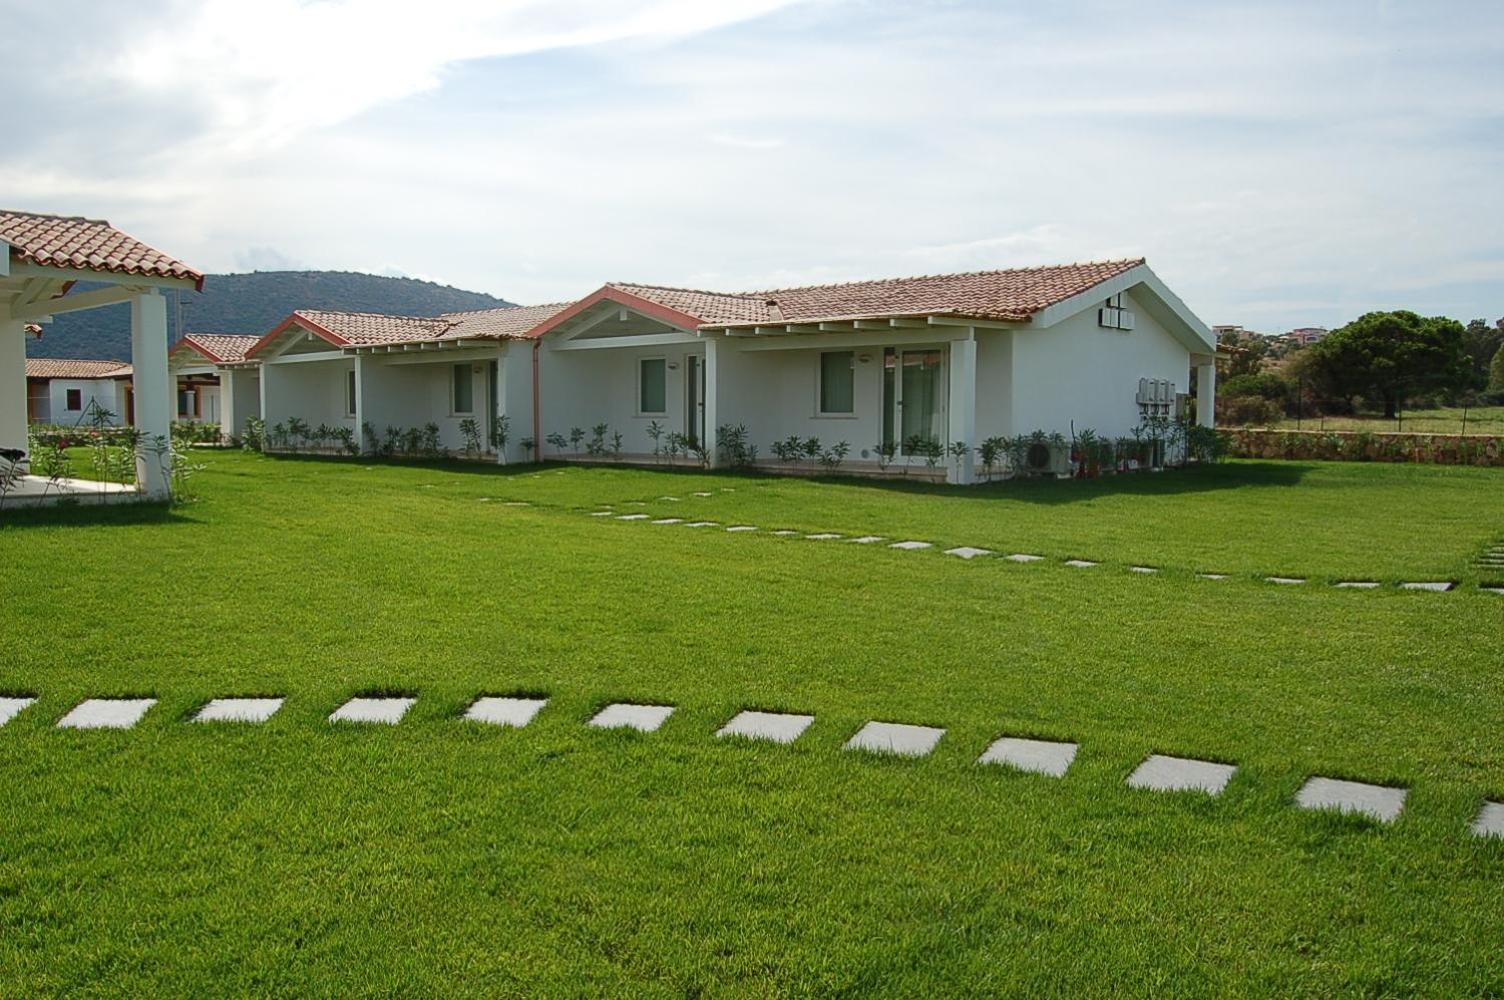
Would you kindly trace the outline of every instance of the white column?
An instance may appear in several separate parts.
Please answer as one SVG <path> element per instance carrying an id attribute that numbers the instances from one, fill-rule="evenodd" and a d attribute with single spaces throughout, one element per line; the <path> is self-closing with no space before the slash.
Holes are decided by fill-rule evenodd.
<path id="1" fill-rule="evenodd" d="M 488 401 L 495 422 L 499 423 L 501 419 L 507 415 L 507 353 L 508 341 L 502 340 L 498 343 L 496 363 L 497 371 L 495 382 L 495 398 Z M 506 447 L 510 447 L 516 435 L 515 428 L 511 427 L 509 419 L 508 436 L 508 446 L 496 449 L 496 462 L 500 465 L 507 464 Z"/>
<path id="2" fill-rule="evenodd" d="M 973 329 L 966 339 L 951 342 L 950 349 L 949 436 L 950 442 L 965 442 L 968 450 L 959 467 L 950 454 L 946 456 L 948 480 L 953 483 L 970 484 L 975 482 L 976 411 L 977 355 L 975 333 Z"/>
<path id="3" fill-rule="evenodd" d="M 0 312 L 0 448 L 28 450 L 27 386 L 25 374 L 25 322 L 9 320 L 7 312 Z"/>
<path id="4" fill-rule="evenodd" d="M 1215 426 L 1216 368 L 1214 360 L 1212 363 L 1197 365 L 1197 424 L 1209 428 Z"/>
<path id="5" fill-rule="evenodd" d="M 156 289 L 136 293 L 131 300 L 131 336 L 136 425 L 142 434 L 142 443 L 137 455 L 137 481 L 142 492 L 150 499 L 165 500 L 170 496 L 170 451 L 157 451 L 171 446 L 171 421 L 175 406 L 167 360 L 168 347 L 165 299 Z"/>
<path id="6" fill-rule="evenodd" d="M 218 368 L 217 373 L 220 385 L 219 399 L 220 407 L 219 414 L 221 439 L 226 442 L 239 434 L 242 429 L 236 422 L 235 388 L 233 372 Z"/>
<path id="7" fill-rule="evenodd" d="M 720 465 L 717 436 L 718 422 L 719 338 L 712 336 L 704 339 L 705 352 L 704 367 L 703 432 L 708 453 L 710 468 Z"/>
<path id="8" fill-rule="evenodd" d="M 366 356 L 357 353 L 354 358 L 355 396 L 355 424 L 354 431 L 360 454 L 367 454 L 374 450 L 375 442 L 367 442 L 364 427 L 367 420 L 366 395 Z"/>

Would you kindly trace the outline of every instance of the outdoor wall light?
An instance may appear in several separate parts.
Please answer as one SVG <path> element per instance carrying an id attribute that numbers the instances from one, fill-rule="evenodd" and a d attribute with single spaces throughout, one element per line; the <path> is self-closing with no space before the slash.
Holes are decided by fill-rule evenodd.
<path id="1" fill-rule="evenodd" d="M 871 360 L 871 355 L 867 354 L 863 354 L 858 356 L 859 362 L 863 364 L 869 363 Z"/>
<path id="2" fill-rule="evenodd" d="M 668 370 L 677 371 L 680 365 L 676 362 L 668 362 L 667 365 Z"/>

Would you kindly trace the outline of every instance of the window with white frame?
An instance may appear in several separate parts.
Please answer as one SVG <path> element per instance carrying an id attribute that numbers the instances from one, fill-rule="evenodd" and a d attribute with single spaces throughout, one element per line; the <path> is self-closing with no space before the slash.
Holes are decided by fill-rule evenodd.
<path id="1" fill-rule="evenodd" d="M 452 411 L 455 414 L 472 414 L 474 410 L 472 369 L 469 363 L 453 365 Z"/>
<path id="2" fill-rule="evenodd" d="M 822 352 L 819 357 L 819 414 L 824 415 L 849 415 L 854 413 L 854 352 L 849 351 Z"/>
<path id="3" fill-rule="evenodd" d="M 346 389 L 346 416 L 351 417 L 356 416 L 357 395 L 356 386 L 356 373 L 353 369 L 347 372 Z"/>
<path id="4" fill-rule="evenodd" d="M 666 358 L 640 358 L 638 369 L 638 389 L 639 401 L 638 412 L 642 415 L 663 415 L 667 413 L 666 398 Z"/>

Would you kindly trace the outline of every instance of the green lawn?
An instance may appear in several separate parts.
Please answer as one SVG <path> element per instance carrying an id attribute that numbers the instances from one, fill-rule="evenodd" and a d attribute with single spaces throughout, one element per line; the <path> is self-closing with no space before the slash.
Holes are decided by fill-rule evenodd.
<path id="1" fill-rule="evenodd" d="M 1279 429 L 1294 429 L 1317 430 L 1456 434 L 1464 432 L 1464 410 L 1460 407 L 1440 407 L 1432 409 L 1405 411 L 1396 419 L 1386 419 L 1380 414 L 1363 414 L 1346 417 L 1333 416 L 1299 419 L 1290 417 L 1273 426 Z M 1469 435 L 1487 435 L 1504 436 L 1504 405 L 1467 408 L 1465 432 Z"/>
<path id="2" fill-rule="evenodd" d="M 1482 799 L 1504 795 L 1504 598 L 1478 591 L 1470 560 L 1504 532 L 1504 480 L 1487 469 L 1254 462 L 1155 476 L 965 490 L 612 469 L 385 466 L 205 452 L 199 503 L 170 512 L 124 508 L 4 516 L 0 692 L 41 698 L 0 732 L 0 993 L 517 994 L 1481 994 L 1504 992 L 1504 844 L 1467 835 Z M 1295 810 L 1290 799 L 1311 773 L 1406 785 L 1411 797 L 1394 826 Z M 1221 798 L 1131 791 L 1122 778 L 1151 751 L 1233 762 L 1240 768 Z M 935 541 L 922 552 L 587 517 L 607 503 L 618 511 Z M 1062 781 L 975 766 L 974 759 L 999 734 L 1079 740 L 1079 758 Z M 846 753 L 840 745 L 868 718 L 945 726 L 937 752 L 918 762 Z M 152 695 L 161 702 L 130 732 L 59 732 L 51 724 L 82 697 Z M 710 734 L 743 707 L 810 712 L 817 721 L 792 747 L 726 742 Z M 1270 586 L 1256 578 L 1271 572 L 1329 578 L 1457 578 L 1468 585 L 1450 594 Z M 457 718 L 477 694 L 547 693 L 549 706 L 524 730 L 485 729 Z M 323 718 L 353 693 L 415 693 L 413 712 L 396 728 L 329 726 Z M 186 723 L 208 697 L 286 694 L 285 709 L 264 727 Z M 601 705 L 622 698 L 679 706 L 657 734 L 604 733 L 581 725 Z M 1050 555 L 1044 564 L 952 559 L 938 549 L 961 544 Z M 1089 571 L 1059 565 L 1070 554 L 1105 561 Z M 1154 577 L 1127 572 L 1130 562 L 1165 567 Z"/>

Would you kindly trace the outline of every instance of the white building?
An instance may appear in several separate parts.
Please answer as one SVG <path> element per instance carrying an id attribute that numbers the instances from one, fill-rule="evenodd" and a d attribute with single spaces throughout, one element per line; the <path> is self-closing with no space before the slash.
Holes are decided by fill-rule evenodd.
<path id="1" fill-rule="evenodd" d="M 1215 387 L 1213 334 L 1140 259 L 736 293 L 611 283 L 573 304 L 497 310 L 426 319 L 297 312 L 249 353 L 263 362 L 262 401 L 267 423 L 295 417 L 310 425 L 338 422 L 355 430 L 438 424 L 444 448 L 460 452 L 459 421 L 506 416 L 511 432 L 502 460 L 525 458 L 524 440 L 535 442 L 533 457 L 572 457 L 579 445 L 560 448 L 548 440 L 601 426 L 622 439 L 621 458 L 644 461 L 673 434 L 701 444 L 711 465 L 720 461 L 718 430 L 740 426 L 766 462 L 773 442 L 794 437 L 850 446 L 845 468 L 864 472 L 964 442 L 967 455 L 938 463 L 953 482 L 975 481 L 975 447 L 989 437 L 1090 429 L 1100 436 L 1123 437 L 1151 416 L 1173 416 L 1196 368 L 1199 422 L 1210 425 Z"/>
<path id="2" fill-rule="evenodd" d="M 191 333 L 183 336 L 169 351 L 169 368 L 176 378 L 176 415 L 179 420 L 218 425 L 224 438 L 235 437 L 241 433 L 247 421 L 260 415 L 260 375 L 258 363 L 247 361 L 246 354 L 261 339 L 254 335 L 210 334 Z"/>
<path id="3" fill-rule="evenodd" d="M 71 426 L 92 425 L 97 419 L 110 426 L 129 425 L 133 416 L 131 384 L 133 373 L 129 364 L 113 360 L 94 360 L 27 358 L 25 364 L 27 391 L 27 416 L 31 423 Z"/>

